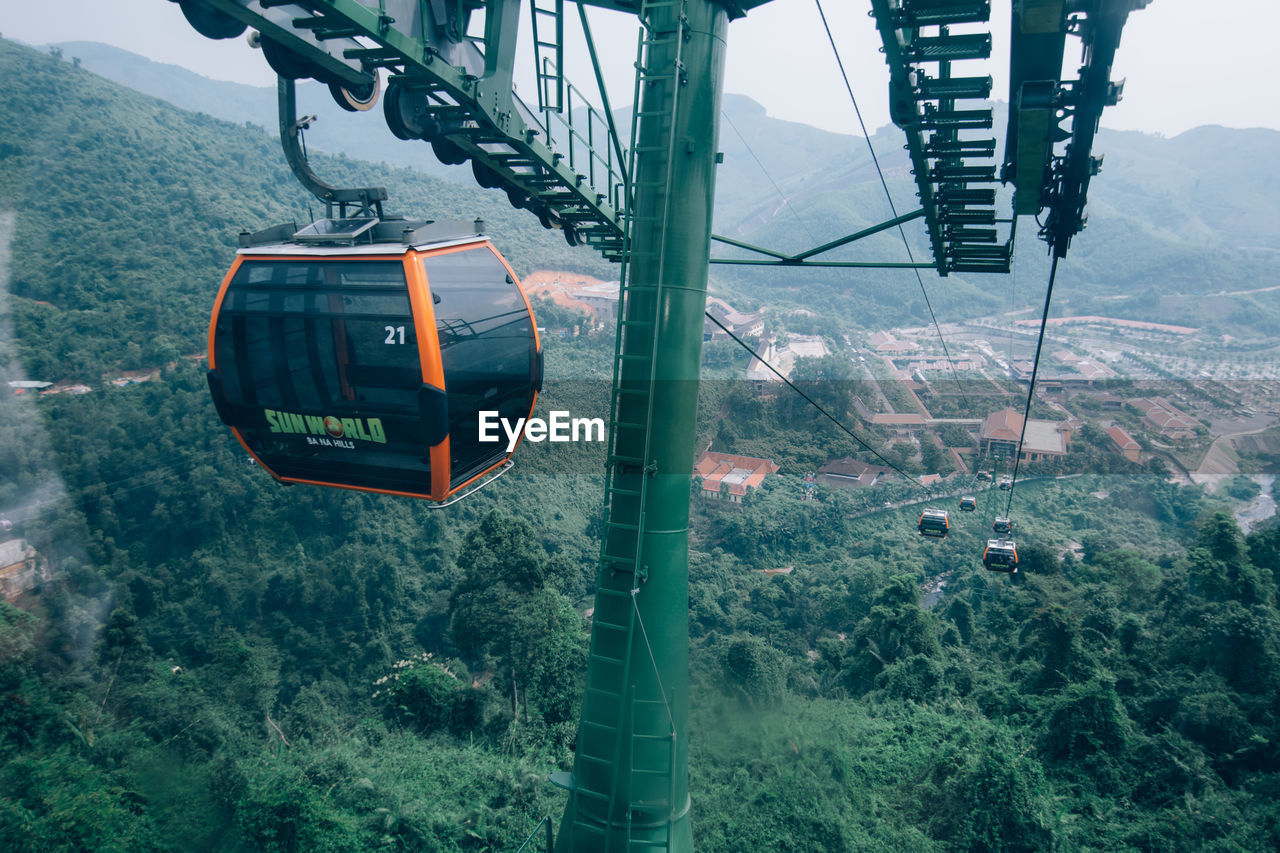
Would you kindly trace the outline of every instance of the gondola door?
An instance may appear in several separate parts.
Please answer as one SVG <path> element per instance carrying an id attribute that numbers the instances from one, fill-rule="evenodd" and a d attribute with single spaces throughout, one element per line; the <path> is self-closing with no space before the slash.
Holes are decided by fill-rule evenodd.
<path id="1" fill-rule="evenodd" d="M 541 382 L 541 352 L 531 308 L 511 268 L 489 244 L 459 247 L 424 253 L 423 264 L 432 303 L 449 413 L 448 469 L 450 490 L 462 489 L 510 457 L 508 437 L 504 428 L 498 441 L 480 441 L 480 416 L 486 412 L 489 424 L 504 422 L 514 430 L 531 416 Z"/>

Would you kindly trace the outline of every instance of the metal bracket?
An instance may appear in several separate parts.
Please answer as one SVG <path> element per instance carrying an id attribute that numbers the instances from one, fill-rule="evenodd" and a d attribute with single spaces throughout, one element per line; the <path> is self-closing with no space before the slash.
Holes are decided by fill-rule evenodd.
<path id="1" fill-rule="evenodd" d="M 429 509 L 441 509 L 452 505 L 479 491 L 497 480 L 513 467 L 514 463 L 509 459 L 499 467 L 474 485 L 442 502 L 426 504 Z"/>
<path id="2" fill-rule="evenodd" d="M 277 87 L 280 137 L 286 160 L 295 176 L 306 189 L 326 204 L 326 217 L 334 217 L 336 207 L 339 218 L 348 217 L 348 207 L 356 208 L 351 212 L 354 217 L 383 217 L 382 202 L 388 198 L 386 189 L 381 187 L 353 188 L 337 188 L 322 180 L 310 166 L 302 142 L 302 133 L 315 120 L 315 116 L 297 117 L 295 83 L 291 78 L 278 77 Z"/>

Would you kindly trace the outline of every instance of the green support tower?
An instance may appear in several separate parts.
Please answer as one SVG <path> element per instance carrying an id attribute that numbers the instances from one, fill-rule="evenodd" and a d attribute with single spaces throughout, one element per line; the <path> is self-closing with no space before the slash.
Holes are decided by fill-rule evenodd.
<path id="1" fill-rule="evenodd" d="M 556 846 L 557 853 L 628 853 L 641 850 L 692 851 L 687 759 L 688 654 L 688 534 L 690 485 L 693 456 L 727 18 L 724 8 L 706 0 L 643 3 L 632 142 L 632 195 L 624 246 L 606 494 L 606 512 L 585 692 L 573 774 L 560 774 L 557 781 L 571 790 Z"/>

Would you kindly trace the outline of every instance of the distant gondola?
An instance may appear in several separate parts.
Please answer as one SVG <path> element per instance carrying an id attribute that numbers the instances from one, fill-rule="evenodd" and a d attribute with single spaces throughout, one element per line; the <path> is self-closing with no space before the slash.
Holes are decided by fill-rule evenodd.
<path id="1" fill-rule="evenodd" d="M 994 519 L 992 527 L 997 536 L 1004 538 L 1011 534 L 1013 527 L 1011 519 L 1004 516 L 999 516 Z"/>
<path id="2" fill-rule="evenodd" d="M 1011 477 L 1005 476 L 1000 479 L 998 488 L 1001 490 L 1012 490 L 1013 486 L 1013 482 Z"/>
<path id="3" fill-rule="evenodd" d="M 927 537 L 943 538 L 947 535 L 949 528 L 949 516 L 947 510 L 931 509 L 924 509 L 918 523 L 918 529 L 921 534 Z"/>
<path id="4" fill-rule="evenodd" d="M 983 562 L 986 569 L 994 571 L 1012 574 L 1018 572 L 1018 558 L 1015 541 L 1003 539 L 989 539 L 983 555 Z"/>
<path id="5" fill-rule="evenodd" d="M 284 226 L 242 238 L 242 247 L 217 296 L 209 336 L 209 382 L 218 414 L 252 456 L 278 480 L 444 500 L 503 466 L 510 456 L 507 437 L 481 442 L 478 419 L 488 411 L 490 424 L 529 418 L 541 385 L 541 349 L 529 302 L 508 263 L 480 232 L 480 223 L 424 223 L 371 218 L 322 220 L 299 231 Z"/>
<path id="6" fill-rule="evenodd" d="M 976 497 L 970 496 L 961 497 L 959 506 L 961 511 L 969 512 L 977 510 Z"/>

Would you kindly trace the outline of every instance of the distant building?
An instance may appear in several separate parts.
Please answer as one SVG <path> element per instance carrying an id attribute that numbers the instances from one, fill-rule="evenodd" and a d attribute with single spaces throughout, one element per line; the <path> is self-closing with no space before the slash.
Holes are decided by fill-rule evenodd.
<path id="1" fill-rule="evenodd" d="M 826 356 L 830 352 L 820 335 L 809 335 L 791 334 L 788 338 L 787 349 L 797 358 L 805 357 L 818 358 Z"/>
<path id="2" fill-rule="evenodd" d="M 1149 410 L 1142 421 L 1163 436 L 1175 440 L 1194 438 L 1197 422 L 1179 412 L 1158 407 Z"/>
<path id="3" fill-rule="evenodd" d="M 1065 423 L 1032 419 L 1028 421 L 1021 452 L 1020 458 L 1029 461 L 1036 461 L 1052 457 L 1065 456 L 1071 431 L 1070 427 Z"/>
<path id="4" fill-rule="evenodd" d="M 1103 409 L 1123 409 L 1125 403 L 1125 399 L 1113 393 L 1102 393 L 1094 395 L 1094 399 Z"/>
<path id="5" fill-rule="evenodd" d="M 1144 414 L 1143 423 L 1149 428 L 1169 439 L 1186 439 L 1194 437 L 1198 422 L 1178 409 L 1164 397 L 1134 398 L 1127 401 L 1129 406 Z"/>
<path id="6" fill-rule="evenodd" d="M 885 427 L 893 431 L 895 438 L 908 438 L 924 429 L 926 421 L 924 416 L 918 413 L 878 413 L 871 418 L 873 424 Z"/>
<path id="7" fill-rule="evenodd" d="M 722 493 L 722 485 L 727 487 L 727 497 L 731 502 L 740 503 L 749 489 L 758 487 L 768 474 L 777 472 L 778 466 L 770 460 L 717 452 L 706 451 L 694 466 L 694 475 L 703 478 L 702 491 L 705 496 L 720 498 Z"/>
<path id="8" fill-rule="evenodd" d="M 985 366 L 985 360 L 982 356 L 974 354 L 967 354 L 949 359 L 941 358 L 911 360 L 906 367 L 910 371 L 933 371 L 947 373 L 963 371 L 976 371 Z"/>
<path id="9" fill-rule="evenodd" d="M 805 357 L 822 357 L 828 355 L 829 351 L 820 336 L 813 336 L 793 334 L 789 336 L 786 344 L 781 346 L 776 345 L 776 338 L 771 337 L 765 344 L 762 357 L 783 376 L 790 378 L 798 358 Z M 781 378 L 757 359 L 752 357 L 747 366 L 747 379 L 754 384 L 759 391 L 764 391 L 770 383 L 781 383 Z"/>
<path id="10" fill-rule="evenodd" d="M 1014 409 L 1008 408 L 991 414 L 984 420 L 979 434 L 981 446 L 985 452 L 1010 456 L 1017 450 L 1020 435 L 1022 439 L 1020 458 L 1029 461 L 1036 461 L 1051 457 L 1065 456 L 1068 444 L 1079 422 L 1072 419 L 1060 422 L 1032 419 L 1027 422 L 1025 432 L 1023 428 L 1023 416 Z"/>
<path id="11" fill-rule="evenodd" d="M 1126 399 L 1125 404 L 1139 413 L 1145 415 L 1150 409 L 1159 407 L 1159 404 L 1149 398 L 1141 397 L 1135 397 Z"/>
<path id="12" fill-rule="evenodd" d="M 1121 428 L 1117 426 L 1112 426 L 1105 431 L 1114 446 L 1127 460 L 1137 463 L 1140 459 L 1141 447 L 1137 441 Z"/>
<path id="13" fill-rule="evenodd" d="M 24 539 L 11 539 L 0 543 L 0 590 L 8 602 L 13 603 L 24 593 L 29 591 L 42 581 L 50 580 L 47 562 L 40 558 L 37 552 Z"/>
<path id="14" fill-rule="evenodd" d="M 592 285 L 578 289 L 573 295 L 574 299 L 586 306 L 602 321 L 609 321 L 617 319 L 620 285 L 619 281 L 612 281 Z"/>
<path id="15" fill-rule="evenodd" d="M 878 331 L 870 334 L 868 338 L 869 344 L 873 347 L 878 347 L 884 344 L 892 342 L 895 340 L 894 336 L 887 332 Z"/>
<path id="16" fill-rule="evenodd" d="M 1068 350 L 1059 350 L 1051 354 L 1052 360 L 1069 367 L 1088 380 L 1092 380 L 1117 376 L 1114 371 L 1088 356 L 1080 356 Z"/>
<path id="17" fill-rule="evenodd" d="M 707 311 L 734 334 L 740 337 L 760 338 L 764 333 L 764 316 L 757 313 L 745 313 L 737 311 L 724 302 L 709 302 Z M 704 318 L 704 341 L 719 340 L 729 340 L 729 335 L 708 318 Z"/>
<path id="18" fill-rule="evenodd" d="M 979 433 L 980 445 L 984 453 L 1012 456 L 1017 448 L 1022 425 L 1022 416 L 1013 409 L 1005 409 L 991 414 L 984 420 Z"/>
<path id="19" fill-rule="evenodd" d="M 1075 433 L 1079 431 L 1084 425 L 1084 420 L 1073 416 L 1068 416 L 1065 420 L 1059 423 L 1057 429 L 1063 436 L 1064 444 L 1069 444 Z"/>
<path id="20" fill-rule="evenodd" d="M 819 470 L 818 480 L 833 488 L 859 488 L 878 484 L 893 476 L 892 468 L 872 465 L 850 457 L 845 457 L 827 462 Z"/>

